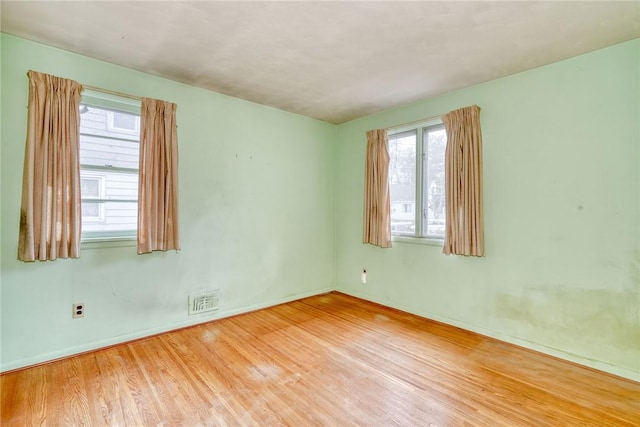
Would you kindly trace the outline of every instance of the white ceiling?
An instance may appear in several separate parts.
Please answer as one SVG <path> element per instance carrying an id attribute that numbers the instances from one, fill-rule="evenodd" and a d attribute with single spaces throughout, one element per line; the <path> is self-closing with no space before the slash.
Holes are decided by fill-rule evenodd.
<path id="1" fill-rule="evenodd" d="M 333 123 L 340 123 L 376 112 L 543 65 L 625 41 L 640 37 L 640 2 L 524 1 L 499 2 L 487 1 L 396 1 L 230 2 L 208 1 L 1 1 L 1 31 L 134 69 Z"/>

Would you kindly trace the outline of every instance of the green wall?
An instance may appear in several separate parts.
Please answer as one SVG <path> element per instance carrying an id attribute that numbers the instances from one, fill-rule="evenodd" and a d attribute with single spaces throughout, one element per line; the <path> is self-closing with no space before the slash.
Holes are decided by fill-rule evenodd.
<path id="1" fill-rule="evenodd" d="M 372 300 L 640 381 L 640 39 L 537 69 L 335 126 L 101 62 L 3 34 L 1 62 L 0 233 L 1 370 L 11 369 L 333 289 Z M 177 102 L 179 127 L 182 251 L 137 256 L 133 246 L 84 248 L 81 259 L 27 264 L 15 261 L 26 118 L 27 88 L 26 70 L 32 69 L 66 77 L 94 86 Z M 443 256 L 440 247 L 400 243 L 387 250 L 361 244 L 365 139 L 365 131 L 439 115 L 471 103 L 480 105 L 484 140 L 486 258 Z M 203 289 L 221 289 L 220 310 L 213 315 L 187 316 L 186 294 Z M 85 301 L 88 313 L 84 319 L 71 320 L 71 303 Z M 368 284 L 359 284 L 361 268 L 368 269 Z"/>
<path id="2" fill-rule="evenodd" d="M 2 34 L 1 252 L 1 369 L 6 370 L 182 326 L 326 291 L 332 288 L 334 260 L 333 223 L 333 158 L 336 129 L 333 125 L 144 74 Z M 26 72 L 30 69 L 70 78 L 85 84 L 133 94 L 168 100 L 178 104 L 180 213 L 183 251 L 138 256 L 134 246 L 84 249 L 79 260 L 27 263 L 16 261 L 28 90 Z M 187 316 L 187 293 L 205 289 L 220 289 L 220 310 L 213 315 Z M 86 302 L 86 318 L 72 320 L 71 303 Z"/>
<path id="3" fill-rule="evenodd" d="M 599 51 L 340 125 L 338 129 L 336 157 L 336 286 L 338 290 L 621 375 L 640 380 L 640 83 L 640 39 Z M 366 131 L 439 115 L 473 103 L 480 106 L 484 146 L 484 198 L 486 258 L 444 256 L 438 246 L 397 243 L 389 250 L 361 244 Z M 359 284 L 359 271 L 367 267 L 368 284 Z"/>

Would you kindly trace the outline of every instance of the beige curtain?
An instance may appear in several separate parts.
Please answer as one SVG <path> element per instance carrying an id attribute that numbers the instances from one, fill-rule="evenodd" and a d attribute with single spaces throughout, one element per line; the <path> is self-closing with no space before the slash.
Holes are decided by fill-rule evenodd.
<path id="1" fill-rule="evenodd" d="M 367 132 L 367 142 L 365 177 L 365 194 L 364 217 L 363 243 L 368 243 L 385 248 L 391 247 L 390 217 L 390 198 L 388 180 L 389 156 L 387 130 L 373 130 Z"/>
<path id="2" fill-rule="evenodd" d="M 445 154 L 446 209 L 446 229 L 443 253 L 448 254 L 454 254 L 472 256 L 484 256 L 483 213 L 482 180 L 482 139 L 479 114 L 480 108 L 474 105 L 449 112 L 442 117 L 447 132 L 447 144 Z"/>
<path id="3" fill-rule="evenodd" d="M 78 82 L 29 70 L 29 92 L 27 130 L 23 175 L 18 252 L 18 259 L 23 261 L 52 260 L 59 258 L 78 258 L 80 254 L 81 220 L 81 202 L 79 168 L 79 109 L 82 87 Z"/>
<path id="4" fill-rule="evenodd" d="M 143 98 L 141 105 L 141 128 L 140 151 L 139 185 L 138 229 L 137 234 L 138 246 L 137 250 L 139 254 L 151 252 L 157 250 L 165 251 L 171 249 L 180 250 L 178 215 L 178 149 L 177 145 L 176 104 L 158 100 Z"/>

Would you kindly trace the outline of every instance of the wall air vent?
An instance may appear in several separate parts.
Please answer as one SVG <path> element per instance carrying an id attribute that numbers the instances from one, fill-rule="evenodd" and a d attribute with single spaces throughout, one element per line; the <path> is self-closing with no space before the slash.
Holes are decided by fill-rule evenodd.
<path id="1" fill-rule="evenodd" d="M 189 301 L 188 314 L 190 315 L 203 313 L 213 311 L 218 309 L 219 299 L 219 291 L 215 290 L 216 291 L 209 291 L 191 294 L 189 296 Z"/>

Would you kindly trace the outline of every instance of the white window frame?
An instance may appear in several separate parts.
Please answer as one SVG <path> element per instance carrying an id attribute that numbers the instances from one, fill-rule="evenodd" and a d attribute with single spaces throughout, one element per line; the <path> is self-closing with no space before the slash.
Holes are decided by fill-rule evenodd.
<path id="1" fill-rule="evenodd" d="M 140 117 L 140 101 L 130 99 L 100 92 L 85 90 L 82 96 L 81 105 L 85 105 L 89 107 L 96 107 L 107 111 L 107 130 L 131 135 L 137 132 L 129 129 L 113 128 L 113 112 L 124 112 L 138 115 L 136 122 L 136 126 L 139 130 Z M 126 230 L 99 231 L 82 231 L 81 242 L 84 244 L 119 242 L 124 242 L 127 246 L 134 245 L 137 238 L 137 230 Z M 80 164 L 81 175 L 92 176 L 100 176 L 100 170 L 111 173 L 116 172 L 139 174 L 139 169 L 121 168 L 110 165 L 99 166 L 82 164 Z M 109 202 L 130 202 L 133 200 L 118 199 L 110 198 L 105 196 L 106 191 L 103 189 L 102 198 L 81 199 L 91 202 L 98 201 L 101 205 L 101 211 L 104 210 L 104 203 Z M 83 222 L 94 224 L 97 223 L 91 219 L 87 220 L 83 219 Z M 82 134 L 81 136 L 80 146 L 82 146 Z M 106 213 L 103 220 L 106 220 Z"/>
<path id="2" fill-rule="evenodd" d="M 425 145 L 424 136 L 427 130 L 439 130 L 444 129 L 444 124 L 439 120 L 431 120 L 425 122 L 399 128 L 392 128 L 388 129 L 388 138 L 390 139 L 396 135 L 406 134 L 415 132 L 416 142 L 416 172 L 415 207 L 414 211 L 415 217 L 415 228 L 413 233 L 405 232 L 392 232 L 392 241 L 396 242 L 407 243 L 425 244 L 439 246 L 443 246 L 444 242 L 444 236 L 427 235 L 425 231 L 427 218 L 426 196 L 424 192 L 424 178 L 427 166 L 427 148 Z"/>

